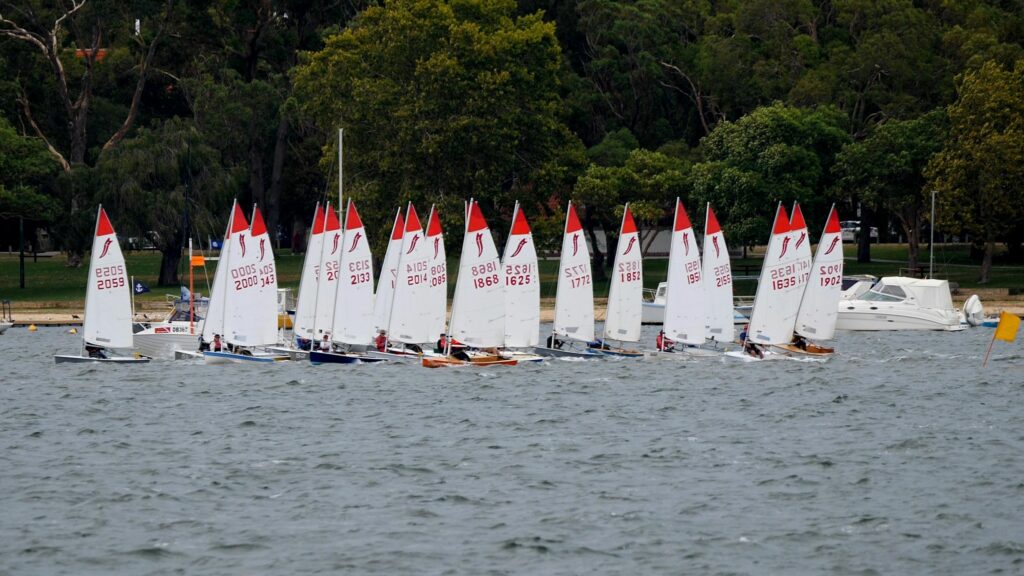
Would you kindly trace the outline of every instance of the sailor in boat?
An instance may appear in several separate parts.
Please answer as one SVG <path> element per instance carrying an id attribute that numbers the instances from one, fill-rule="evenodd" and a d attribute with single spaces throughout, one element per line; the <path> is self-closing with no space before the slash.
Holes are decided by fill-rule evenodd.
<path id="1" fill-rule="evenodd" d="M 556 338 L 554 332 L 547 338 L 547 347 L 553 349 L 561 349 L 564 343 L 563 341 Z"/>
<path id="2" fill-rule="evenodd" d="M 596 339 L 598 340 L 591 341 L 587 343 L 587 347 L 592 349 L 605 350 L 609 350 L 612 348 L 602 339 Z"/>
<path id="3" fill-rule="evenodd" d="M 752 357 L 761 359 L 764 357 L 764 353 L 756 343 L 748 340 L 748 335 L 749 323 L 746 324 L 741 332 L 739 337 L 742 344 L 744 352 Z"/>
<path id="4" fill-rule="evenodd" d="M 791 344 L 798 349 L 806 351 L 808 347 L 808 343 L 806 339 L 802 336 L 798 334 L 794 333 L 793 340 L 792 338 Z"/>
<path id="5" fill-rule="evenodd" d="M 660 330 L 656 338 L 656 346 L 659 351 L 665 351 L 669 352 L 674 351 L 675 342 L 664 335 L 664 330 Z"/>
<path id="6" fill-rule="evenodd" d="M 302 338 L 301 336 L 296 336 L 296 345 L 298 349 L 303 350 L 310 350 L 312 343 L 311 339 Z"/>
<path id="7" fill-rule="evenodd" d="M 329 337 L 329 335 L 325 333 L 322 340 L 319 344 L 319 350 L 323 352 L 329 352 L 331 349 L 331 343 Z"/>
<path id="8" fill-rule="evenodd" d="M 446 353 L 450 344 L 452 356 L 456 354 L 454 353 L 463 351 L 467 348 L 466 345 L 453 338 L 451 338 L 449 342 L 449 336 L 445 333 L 441 333 L 439 339 L 436 344 L 436 352 L 442 354 Z"/>
<path id="9" fill-rule="evenodd" d="M 380 329 L 374 341 L 374 344 L 378 351 L 382 352 L 386 352 L 389 342 L 386 334 L 386 330 Z"/>
<path id="10" fill-rule="evenodd" d="M 214 339 L 212 345 L 212 351 L 219 352 L 223 350 L 223 345 L 219 334 L 215 334 Z"/>
<path id="11" fill-rule="evenodd" d="M 96 345 L 90 344 L 86 344 L 85 348 L 88 357 L 92 358 L 101 359 L 105 359 L 109 358 L 107 351 L 103 347 Z"/>

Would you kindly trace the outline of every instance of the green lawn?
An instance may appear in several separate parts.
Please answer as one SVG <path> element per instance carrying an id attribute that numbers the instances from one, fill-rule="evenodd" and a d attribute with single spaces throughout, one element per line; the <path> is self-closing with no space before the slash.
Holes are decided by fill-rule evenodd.
<path id="1" fill-rule="evenodd" d="M 63 256 L 33 259 L 27 256 L 25 264 L 26 289 L 19 289 L 18 255 L 0 255 L 0 298 L 15 301 L 53 302 L 82 301 L 85 293 L 86 268 L 67 268 Z M 935 256 L 935 276 L 957 282 L 964 288 L 976 287 L 980 267 L 970 261 L 968 245 L 937 245 Z M 850 258 L 855 255 L 855 248 L 847 245 L 845 274 L 897 275 L 905 267 L 906 247 L 901 244 L 872 245 L 873 264 L 859 264 Z M 174 294 L 177 288 L 156 286 L 161 255 L 157 252 L 143 251 L 126 253 L 127 264 L 130 274 L 150 286 L 153 291 L 139 297 L 139 301 L 156 300 L 163 301 L 166 294 Z M 281 287 L 297 289 L 304 256 L 282 251 L 276 254 L 279 282 Z M 1024 289 L 1024 266 L 995 266 L 989 287 L 999 288 Z M 554 297 L 558 260 L 544 260 L 540 262 L 542 297 Z M 645 261 L 644 278 L 646 287 L 654 288 L 666 277 L 667 259 L 649 259 Z M 752 258 L 732 260 L 734 276 L 757 275 L 761 262 L 760 253 L 755 251 Z M 736 295 L 753 295 L 757 283 L 752 280 L 736 280 Z M 449 294 L 451 294 L 457 273 L 458 258 L 449 258 Z M 201 269 L 197 269 L 196 286 L 198 291 L 208 294 L 207 281 Z M 606 297 L 608 286 L 606 281 L 595 281 L 594 294 L 598 297 Z M 925 249 L 922 263 L 926 271 L 928 254 Z M 210 265 L 208 273 L 211 282 L 214 266 Z"/>

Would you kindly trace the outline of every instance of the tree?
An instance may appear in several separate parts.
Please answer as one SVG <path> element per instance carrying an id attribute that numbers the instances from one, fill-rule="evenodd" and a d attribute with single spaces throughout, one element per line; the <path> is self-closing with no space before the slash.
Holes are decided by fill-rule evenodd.
<path id="1" fill-rule="evenodd" d="M 946 136 L 947 120 L 945 110 L 941 109 L 912 120 L 894 120 L 880 125 L 864 140 L 845 146 L 837 157 L 833 171 L 837 178 L 836 188 L 843 195 L 851 195 L 877 209 L 884 209 L 896 215 L 908 240 L 908 266 L 913 269 L 919 266 L 920 235 L 922 222 L 929 207 L 930 192 L 925 180 L 924 169 L 934 154 L 940 151 Z"/>
<path id="2" fill-rule="evenodd" d="M 471 197 L 480 200 L 486 213 L 510 210 L 514 199 L 520 199 L 526 207 L 536 206 L 568 187 L 582 161 L 582 147 L 561 121 L 559 85 L 563 65 L 553 26 L 543 22 L 539 14 L 514 17 L 515 4 L 509 0 L 397 0 L 365 9 L 343 32 L 328 38 L 324 50 L 307 55 L 294 71 L 295 101 L 302 113 L 328 135 L 345 128 L 345 172 L 358 174 L 360 185 L 351 187 L 368 224 L 384 230 L 396 206 L 413 199 L 423 206 L 436 202 L 446 207 L 441 213 L 452 242 L 459 242 L 463 225 L 461 202 Z M 326 147 L 324 165 L 332 163 L 336 148 Z"/>
<path id="3" fill-rule="evenodd" d="M 199 231 L 214 231 L 219 234 L 223 207 L 230 198 L 235 187 L 233 176 L 222 168 L 220 153 L 202 139 L 202 135 L 190 120 L 170 119 L 151 129 L 140 128 L 135 137 L 126 140 L 116 149 L 107 154 L 96 169 L 101 191 L 97 197 L 123 222 L 121 231 L 150 236 L 162 254 L 159 279 L 159 285 L 178 285 L 177 271 L 185 239 Z M 185 228 L 185 213 L 188 213 L 189 229 Z"/>
<path id="4" fill-rule="evenodd" d="M 722 122 L 701 142 L 706 161 L 693 166 L 693 201 L 711 203 L 719 219 L 729 232 L 730 241 L 746 246 L 762 242 L 767 238 L 776 203 L 798 201 L 804 206 L 808 219 L 813 221 L 814 214 L 823 213 L 827 205 L 826 191 L 831 183 L 830 171 L 836 155 L 848 140 L 845 117 L 836 108 L 824 107 L 814 109 L 796 108 L 776 103 L 758 109 L 734 122 Z"/>
<path id="5" fill-rule="evenodd" d="M 37 140 L 23 137 L 4 119 L 0 117 L 0 218 L 22 218 L 48 220 L 57 209 L 51 197 L 39 191 L 52 177 L 57 168 L 50 157 L 45 145 Z"/>
<path id="6" fill-rule="evenodd" d="M 1002 240 L 1024 214 L 1024 60 L 1018 60 L 1011 71 L 994 62 L 985 63 L 976 71 L 967 73 L 961 81 L 958 100 L 948 108 L 950 128 L 943 150 L 933 157 L 925 172 L 931 187 L 939 193 L 940 223 L 944 229 L 957 234 L 970 234 L 985 247 L 979 282 L 989 282 L 996 242 Z"/>

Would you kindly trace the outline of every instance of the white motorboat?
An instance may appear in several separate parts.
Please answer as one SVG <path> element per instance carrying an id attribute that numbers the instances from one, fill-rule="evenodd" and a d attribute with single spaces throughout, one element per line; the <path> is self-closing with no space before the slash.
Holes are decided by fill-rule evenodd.
<path id="1" fill-rule="evenodd" d="M 667 282 L 660 282 L 656 290 L 644 289 L 644 299 L 642 303 L 642 311 L 641 318 L 642 324 L 663 324 L 664 320 L 665 300 L 667 289 Z M 735 326 L 742 326 L 750 320 L 746 314 L 749 314 L 750 306 L 741 306 L 734 307 L 733 321 Z"/>
<path id="2" fill-rule="evenodd" d="M 175 359 L 177 351 L 196 352 L 199 347 L 199 339 L 202 329 L 202 320 L 206 315 L 209 299 L 198 294 L 194 295 L 183 289 L 182 296 L 172 300 L 172 312 L 162 321 L 137 324 L 133 339 L 133 349 L 142 355 L 158 359 Z M 189 301 L 194 296 L 194 302 Z"/>
<path id="3" fill-rule="evenodd" d="M 840 300 L 838 311 L 837 330 L 940 330 L 953 331 L 963 329 L 959 312 L 954 308 L 948 281 L 941 280 L 900 277 L 884 277 L 869 290 L 856 298 Z"/>

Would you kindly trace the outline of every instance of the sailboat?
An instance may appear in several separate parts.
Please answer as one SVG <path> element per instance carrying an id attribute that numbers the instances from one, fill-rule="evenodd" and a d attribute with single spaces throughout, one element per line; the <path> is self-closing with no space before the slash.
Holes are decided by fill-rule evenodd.
<path id="1" fill-rule="evenodd" d="M 571 201 L 567 210 L 557 281 L 555 310 L 551 336 L 545 346 L 535 346 L 535 352 L 543 356 L 567 358 L 597 358 L 602 357 L 586 348 L 572 349 L 575 343 L 589 344 L 594 338 L 594 318 L 593 289 L 590 257 L 580 222 Z"/>
<path id="2" fill-rule="evenodd" d="M 260 352 L 258 348 L 277 344 L 276 270 L 273 253 L 262 217 L 258 209 L 253 212 L 253 229 L 249 225 L 237 202 L 233 206 L 228 235 L 215 278 L 208 317 L 204 325 L 204 340 L 211 342 L 219 335 L 223 335 L 227 350 L 204 350 L 204 359 L 207 364 L 242 362 L 271 362 L 288 358 L 282 355 Z"/>
<path id="3" fill-rule="evenodd" d="M 501 264 L 504 272 L 505 336 L 502 356 L 516 359 L 520 361 L 538 361 L 543 359 L 531 351 L 539 343 L 540 317 L 540 286 L 537 255 L 530 227 L 519 203 L 515 203 L 511 227 Z"/>
<path id="4" fill-rule="evenodd" d="M 609 287 L 609 292 L 603 333 L 604 339 L 596 349 L 600 353 L 608 355 L 632 357 L 643 357 L 643 353 L 637 350 L 611 347 L 607 340 L 638 343 L 640 338 L 642 309 L 643 275 L 642 252 L 640 247 L 638 231 L 627 202 L 624 208 Z"/>
<path id="5" fill-rule="evenodd" d="M 319 260 L 322 249 L 326 215 L 321 204 L 317 202 L 314 213 L 310 235 L 306 244 L 306 248 L 300 280 L 295 312 L 293 323 L 294 345 L 299 350 L 308 351 L 314 344 L 314 328 L 316 312 L 316 296 Z"/>
<path id="6" fill-rule="evenodd" d="M 701 259 L 691 222 L 681 201 L 677 197 L 669 254 L 663 333 L 664 339 L 670 340 L 681 347 L 670 346 L 663 342 L 659 347 L 659 352 L 677 354 L 682 351 L 701 355 L 714 353 L 697 347 L 704 344 L 707 330 L 708 293 L 705 287 Z"/>
<path id="7" fill-rule="evenodd" d="M 716 346 L 733 342 L 736 312 L 733 306 L 733 284 L 730 258 L 723 232 L 709 202 L 706 212 L 701 273 L 705 294 L 704 300 L 706 309 L 706 339 Z"/>
<path id="8" fill-rule="evenodd" d="M 431 256 L 429 262 L 429 281 L 427 310 L 430 315 L 428 331 L 432 334 L 440 334 L 445 332 L 447 307 L 447 266 L 443 232 L 436 207 L 432 205 L 428 220 L 426 239 L 427 249 Z"/>
<path id="9" fill-rule="evenodd" d="M 515 365 L 518 361 L 501 357 L 496 350 L 505 342 L 505 312 L 502 268 L 494 241 L 478 203 L 471 199 L 468 205 L 465 232 L 450 320 L 448 345 L 442 357 L 423 357 L 422 364 L 426 367 L 437 367 L 459 365 Z M 455 339 L 469 348 L 453 353 L 450 339 Z"/>
<path id="10" fill-rule="evenodd" d="M 401 251 L 405 224 L 400 207 L 397 211 L 382 265 L 380 270 L 374 302 L 374 328 L 376 332 L 386 334 L 390 323 L 393 296 L 395 291 L 398 273 L 398 262 Z"/>
<path id="11" fill-rule="evenodd" d="M 342 238 L 341 228 L 337 213 L 328 201 L 325 210 L 325 219 L 323 236 L 316 271 L 316 283 L 314 307 L 312 349 L 317 349 L 323 341 L 330 342 L 337 291 L 339 283 L 340 269 L 340 253 Z"/>
<path id="12" fill-rule="evenodd" d="M 130 349 L 133 345 L 130 283 L 128 278 L 124 259 L 113 227 L 101 205 L 98 212 L 90 259 L 82 335 L 83 339 L 83 349 L 81 355 L 54 355 L 55 363 L 99 362 L 118 363 L 148 363 L 149 358 L 134 356 L 114 356 L 111 351 L 118 349 Z"/>
<path id="13" fill-rule="evenodd" d="M 832 206 L 824 229 L 818 243 L 808 281 L 803 294 L 795 326 L 795 332 L 804 338 L 813 338 L 817 340 L 830 340 L 834 337 L 838 314 L 838 307 L 842 292 L 843 258 L 842 232 L 835 206 Z M 825 357 L 833 353 L 835 349 L 807 342 L 802 346 L 791 344 L 783 344 L 776 346 L 796 355 L 805 355 Z"/>
<path id="14" fill-rule="evenodd" d="M 331 351 L 312 350 L 309 357 L 312 364 L 331 363 L 370 363 L 384 360 L 366 355 L 366 349 L 371 344 L 373 325 L 373 283 L 371 250 L 364 227 L 355 205 L 350 199 L 347 209 L 343 245 L 338 262 L 339 277 L 337 294 L 334 304 L 333 322 L 330 328 L 332 347 Z"/>
<path id="15" fill-rule="evenodd" d="M 791 235 L 790 221 L 784 207 L 779 203 L 766 252 L 744 345 L 745 350 L 727 352 L 726 355 L 745 360 L 759 360 L 772 355 L 767 346 L 791 342 L 807 272 L 800 267 L 800 253 L 795 244 L 800 235 Z"/>

